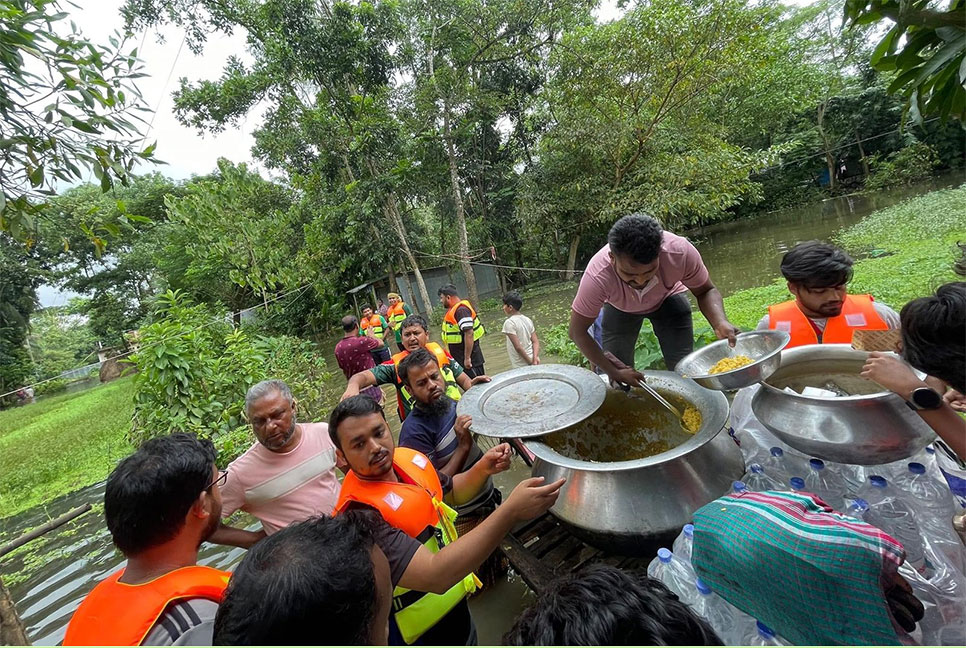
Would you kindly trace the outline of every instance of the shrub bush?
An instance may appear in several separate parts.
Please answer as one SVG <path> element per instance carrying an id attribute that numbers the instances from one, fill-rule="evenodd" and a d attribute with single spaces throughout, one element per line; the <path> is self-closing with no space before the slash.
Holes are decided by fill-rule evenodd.
<path id="1" fill-rule="evenodd" d="M 865 184 L 866 190 L 875 191 L 891 186 L 909 184 L 928 179 L 933 173 L 934 169 L 940 165 L 939 157 L 930 146 L 922 142 L 916 142 L 891 154 L 883 160 L 876 156 L 870 158 L 871 173 Z"/>

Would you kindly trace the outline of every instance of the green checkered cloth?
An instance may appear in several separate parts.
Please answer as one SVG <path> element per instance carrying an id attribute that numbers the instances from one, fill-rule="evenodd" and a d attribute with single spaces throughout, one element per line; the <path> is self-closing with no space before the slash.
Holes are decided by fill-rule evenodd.
<path id="1" fill-rule="evenodd" d="M 784 638 L 796 645 L 879 645 L 900 644 L 882 586 L 906 558 L 900 543 L 875 527 L 837 513 L 809 495 L 772 491 L 725 496 L 703 507 L 695 513 L 692 562 L 698 576 L 728 602 L 767 625 Z"/>

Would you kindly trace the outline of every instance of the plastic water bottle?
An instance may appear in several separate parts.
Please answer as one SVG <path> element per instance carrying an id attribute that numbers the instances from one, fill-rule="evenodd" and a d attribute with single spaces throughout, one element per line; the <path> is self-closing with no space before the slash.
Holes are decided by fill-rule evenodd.
<path id="1" fill-rule="evenodd" d="M 697 602 L 693 607 L 694 611 L 708 622 L 722 640 L 725 645 L 738 645 L 742 643 L 745 637 L 741 627 L 742 619 L 742 613 L 716 594 L 701 579 L 697 577 L 694 587 L 699 596 Z"/>
<path id="2" fill-rule="evenodd" d="M 805 482 L 803 478 L 797 477 L 792 477 L 788 480 L 792 491 L 796 492 L 800 492 L 805 490 Z"/>
<path id="3" fill-rule="evenodd" d="M 748 487 L 744 482 L 740 481 L 733 481 L 732 488 L 733 494 L 739 495 L 740 494 L 748 491 Z"/>
<path id="4" fill-rule="evenodd" d="M 694 525 L 689 523 L 683 526 L 682 531 L 674 541 L 672 548 L 673 555 L 690 564 L 692 554 Z"/>
<path id="5" fill-rule="evenodd" d="M 765 462 L 763 467 L 768 474 L 781 483 L 784 484 L 793 473 L 786 459 L 784 450 L 778 446 L 770 448 L 770 456 Z"/>
<path id="6" fill-rule="evenodd" d="M 683 601 L 690 597 L 694 601 L 693 589 L 696 577 L 689 562 L 683 561 L 666 548 L 660 548 L 655 559 L 649 565 L 647 571 L 649 577 L 659 580 L 673 592 Z"/>
<path id="7" fill-rule="evenodd" d="M 783 484 L 767 474 L 761 464 L 754 463 L 749 466 L 749 472 L 744 476 L 742 480 L 746 485 L 749 490 L 757 492 L 772 490 L 784 490 Z"/>
<path id="8" fill-rule="evenodd" d="M 867 499 L 869 506 L 866 521 L 889 534 L 902 544 L 906 552 L 906 561 L 919 572 L 923 574 L 926 567 L 923 544 L 919 528 L 915 521 L 912 511 L 890 486 L 884 476 L 874 475 L 869 478 L 870 491 Z"/>
<path id="9" fill-rule="evenodd" d="M 805 479 L 805 490 L 817 495 L 834 510 L 841 511 L 845 508 L 843 496 L 846 490 L 846 485 L 841 478 L 829 472 L 826 468 L 824 461 L 813 457 L 809 462 L 810 470 Z"/>
<path id="10" fill-rule="evenodd" d="M 868 502 L 861 498 L 856 498 L 851 500 L 846 510 L 845 514 L 851 517 L 864 521 L 868 512 L 869 506 Z"/>
<path id="11" fill-rule="evenodd" d="M 951 525 L 951 519 L 954 513 L 954 504 L 951 493 L 945 483 L 941 484 L 926 473 L 926 467 L 918 462 L 910 462 L 907 466 L 907 472 L 897 478 L 894 483 L 897 489 L 911 507 L 920 526 L 944 530 Z"/>
<path id="12" fill-rule="evenodd" d="M 841 478 L 845 486 L 845 490 L 844 494 L 846 499 L 853 499 L 860 496 L 867 483 L 867 468 L 864 466 L 848 464 L 841 464 L 829 462 L 825 462 L 827 473 L 833 473 Z"/>
<path id="13" fill-rule="evenodd" d="M 753 635 L 747 638 L 746 645 L 755 646 L 781 646 L 786 645 L 783 641 L 779 640 L 774 631 L 773 631 L 760 621 L 755 622 Z"/>

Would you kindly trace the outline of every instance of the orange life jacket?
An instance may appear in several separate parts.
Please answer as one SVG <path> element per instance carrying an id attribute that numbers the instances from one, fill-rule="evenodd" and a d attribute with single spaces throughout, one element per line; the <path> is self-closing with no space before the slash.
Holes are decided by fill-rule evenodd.
<path id="1" fill-rule="evenodd" d="M 391 328 L 393 328 L 398 334 L 401 323 L 405 320 L 407 316 L 405 312 L 405 303 L 400 299 L 396 304 L 390 307 L 387 312 L 387 319 Z"/>
<path id="2" fill-rule="evenodd" d="M 373 314 L 370 318 L 362 318 L 360 325 L 361 330 L 363 331 L 372 326 L 372 332 L 374 337 L 381 339 L 385 329 L 383 325 L 383 319 L 381 315 L 377 314 Z"/>
<path id="3" fill-rule="evenodd" d="M 448 310 L 443 319 L 442 326 L 442 340 L 449 345 L 464 343 L 462 332 L 455 317 L 455 312 L 460 306 L 464 306 L 468 308 L 471 314 L 473 322 L 473 340 L 475 341 L 481 338 L 485 334 L 485 330 L 475 311 L 468 300 L 462 300 Z"/>
<path id="4" fill-rule="evenodd" d="M 396 447 L 393 457 L 393 469 L 400 478 L 399 482 L 361 480 L 352 470 L 346 474 L 335 509 L 335 514 L 343 513 L 354 501 L 377 509 L 387 523 L 419 541 L 426 549 L 435 554 L 458 537 L 454 524 L 457 512 L 445 504 L 439 476 L 428 457 L 412 449 Z M 410 645 L 441 620 L 470 593 L 482 585 L 474 573 L 470 573 L 443 594 L 412 591 L 397 585 L 393 595 L 392 615 L 405 643 Z"/>
<path id="5" fill-rule="evenodd" d="M 424 348 L 435 356 L 446 384 L 445 394 L 457 402 L 461 396 L 450 362 L 450 359 L 440 345 L 430 342 Z M 414 405 L 414 398 L 403 384 L 398 374 L 399 363 L 409 355 L 409 351 L 405 350 L 392 356 L 392 362 L 397 371 L 396 378 L 397 409 L 401 420 L 404 420 Z"/>
<path id="6" fill-rule="evenodd" d="M 68 624 L 63 645 L 118 645 L 133 646 L 141 644 L 170 603 L 181 599 L 202 598 L 221 603 L 231 573 L 204 566 L 190 566 L 174 570 L 147 583 L 132 585 L 118 582 L 125 569 L 119 570 L 97 585 L 81 603 Z"/>
<path id="7" fill-rule="evenodd" d="M 821 343 L 827 344 L 841 343 L 850 344 L 854 330 L 887 330 L 888 326 L 876 311 L 873 305 L 874 299 L 869 295 L 846 295 L 840 315 L 827 318 L 826 326 L 822 335 Z M 818 336 L 810 320 L 799 308 L 794 299 L 769 307 L 769 328 L 775 330 L 784 330 L 792 336 L 787 348 L 820 343 Z"/>
<path id="8" fill-rule="evenodd" d="M 443 493 L 438 474 L 429 459 L 417 451 L 402 447 L 396 447 L 393 457 L 393 468 L 403 481 L 399 482 L 360 480 L 352 470 L 345 475 L 335 510 L 336 514 L 344 511 L 351 502 L 362 503 L 377 509 L 388 524 L 417 539 L 428 529 L 432 530 L 439 522 L 439 515 L 433 502 L 434 498 L 439 501 L 443 501 Z"/>

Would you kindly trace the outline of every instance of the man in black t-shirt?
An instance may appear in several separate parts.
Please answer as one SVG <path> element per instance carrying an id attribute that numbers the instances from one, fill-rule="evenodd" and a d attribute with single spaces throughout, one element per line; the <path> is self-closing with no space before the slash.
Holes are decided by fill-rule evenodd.
<path id="1" fill-rule="evenodd" d="M 445 593 L 475 570 L 517 523 L 537 517 L 547 511 L 554 503 L 564 480 L 545 485 L 542 478 L 531 478 L 520 483 L 502 505 L 476 528 L 434 553 L 417 539 L 390 525 L 381 516 L 374 532 L 376 542 L 388 559 L 392 584 L 417 592 Z M 394 462 L 395 446 L 381 406 L 365 396 L 353 396 L 341 402 L 331 414 L 329 431 L 338 453 L 358 479 L 382 485 L 393 495 L 392 486 L 401 480 Z M 444 474 L 438 475 L 445 500 L 457 504 L 471 498 L 489 475 L 507 468 L 509 464 L 509 448 L 502 444 L 482 457 L 475 469 L 451 478 Z M 419 645 L 460 645 L 476 643 L 476 631 L 464 599 L 412 643 Z M 390 644 L 399 645 L 403 643 L 393 612 L 390 617 Z M 345 507 L 337 507 L 337 514 L 358 507 L 369 508 L 357 501 L 349 501 Z"/>

